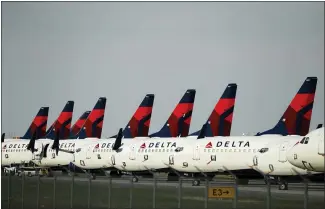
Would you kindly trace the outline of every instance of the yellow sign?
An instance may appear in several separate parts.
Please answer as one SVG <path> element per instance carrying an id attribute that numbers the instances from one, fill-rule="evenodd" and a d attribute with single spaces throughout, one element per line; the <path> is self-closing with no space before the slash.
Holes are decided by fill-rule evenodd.
<path id="1" fill-rule="evenodd" d="M 235 188 L 233 187 L 212 187 L 214 188 L 209 188 L 209 190 L 208 197 L 211 198 L 234 198 L 235 194 Z"/>

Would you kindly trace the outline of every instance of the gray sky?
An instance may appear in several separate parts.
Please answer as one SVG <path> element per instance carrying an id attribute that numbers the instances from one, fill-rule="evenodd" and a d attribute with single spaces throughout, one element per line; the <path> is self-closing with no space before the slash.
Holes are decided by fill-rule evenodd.
<path id="1" fill-rule="evenodd" d="M 106 111 L 102 136 L 109 136 L 117 133 L 119 127 L 124 127 L 146 94 L 152 93 L 156 94 L 151 123 L 150 134 L 160 129 L 187 88 L 195 88 L 197 92 L 190 132 L 198 130 L 206 120 L 228 83 L 233 82 L 238 83 L 237 98 L 233 121 L 232 136 L 247 132 L 257 132 L 273 127 L 277 122 L 307 76 L 318 76 L 318 82 L 311 124 L 311 128 L 324 121 L 324 8 L 322 2 L 278 3 L 182 2 L 16 2 L 2 2 L 2 127 L 4 132 L 13 132 L 17 135 L 23 135 L 41 105 L 50 107 L 48 126 L 56 119 L 68 100 L 75 100 L 73 123 L 84 110 L 91 110 L 99 97 L 103 96 L 107 97 Z"/>

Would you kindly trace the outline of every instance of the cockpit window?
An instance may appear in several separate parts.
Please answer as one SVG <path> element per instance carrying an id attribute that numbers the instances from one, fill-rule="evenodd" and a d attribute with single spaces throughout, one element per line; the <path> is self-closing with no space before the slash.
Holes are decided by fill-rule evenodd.
<path id="1" fill-rule="evenodd" d="M 299 142 L 302 144 L 308 144 L 309 140 L 309 137 L 305 137 Z"/>
<path id="2" fill-rule="evenodd" d="M 179 152 L 183 151 L 183 147 L 177 147 L 175 150 L 175 152 Z"/>
<path id="3" fill-rule="evenodd" d="M 262 148 L 258 151 L 261 153 L 264 153 L 268 151 L 270 149 L 268 148 Z"/>
<path id="4" fill-rule="evenodd" d="M 76 151 L 76 152 L 80 152 L 81 150 L 81 148 L 78 148 Z"/>

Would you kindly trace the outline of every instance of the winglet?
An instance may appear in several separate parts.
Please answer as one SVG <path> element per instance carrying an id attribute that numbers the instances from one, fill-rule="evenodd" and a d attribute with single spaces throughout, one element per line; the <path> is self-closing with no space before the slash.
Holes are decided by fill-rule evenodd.
<path id="1" fill-rule="evenodd" d="M 122 143 L 121 144 L 123 135 L 123 130 L 124 129 L 120 128 L 115 141 L 114 145 L 112 149 L 115 150 L 116 150 L 120 147 Z"/>
<path id="2" fill-rule="evenodd" d="M 198 136 L 197 139 L 200 139 L 205 137 L 205 135 L 207 124 L 205 123 L 202 127 Z"/>

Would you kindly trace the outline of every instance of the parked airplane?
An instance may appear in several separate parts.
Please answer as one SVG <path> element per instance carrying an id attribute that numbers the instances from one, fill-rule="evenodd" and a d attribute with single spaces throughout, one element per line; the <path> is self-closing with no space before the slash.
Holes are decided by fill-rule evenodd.
<path id="1" fill-rule="evenodd" d="M 161 155 L 165 155 L 174 151 L 175 147 L 171 144 L 169 140 L 175 141 L 180 139 L 176 138 L 167 138 L 165 139 L 145 139 L 135 142 L 134 141 L 132 145 L 128 144 L 124 144 L 124 146 L 132 146 L 132 150 L 128 157 L 129 157 L 129 161 L 128 165 L 133 164 L 129 169 L 124 168 L 125 171 L 130 171 L 137 174 L 142 175 L 149 174 L 145 172 L 147 167 L 151 169 L 159 170 L 163 172 L 168 170 L 164 164 L 160 160 Z M 207 121 L 204 126 L 205 126 L 204 136 L 229 136 L 231 128 L 234 107 L 237 88 L 237 84 L 228 84 L 220 99 L 216 104 Z M 141 147 L 145 150 L 145 154 L 140 152 L 139 156 L 144 154 L 144 156 L 139 158 L 138 157 L 139 161 L 136 160 L 136 153 L 137 147 Z M 198 133 L 202 135 L 203 133 L 202 131 L 197 131 L 192 134 L 188 137 L 183 140 L 196 139 Z M 129 155 L 123 151 L 113 155 L 112 158 L 113 163 L 115 159 L 118 161 L 120 157 L 119 155 Z M 177 175 L 171 172 L 168 174 L 169 178 Z M 148 149 L 144 148 L 146 143 L 149 145 Z M 137 181 L 136 176 L 133 181 Z M 109 163 L 111 167 L 112 166 L 112 162 Z M 123 145 L 122 148 L 118 150 L 123 150 Z M 155 152 L 161 152 L 163 153 L 154 153 Z"/>
<path id="2" fill-rule="evenodd" d="M 288 189 L 287 181 L 291 181 L 302 180 L 298 174 L 303 175 L 310 175 L 308 179 L 314 179 L 318 176 L 310 176 L 313 174 L 317 174 L 317 172 L 309 172 L 300 168 L 296 167 L 288 162 L 287 157 L 287 153 L 297 142 L 301 142 L 306 138 L 310 139 L 317 140 L 314 132 L 318 130 L 313 130 L 304 137 L 296 138 L 298 137 L 287 137 L 277 143 L 272 142 L 266 145 L 262 148 L 255 155 L 252 160 L 253 160 L 253 166 L 252 168 L 259 172 L 261 172 L 265 175 L 269 177 L 274 178 L 279 182 L 279 189 L 284 190 Z M 304 150 L 309 155 L 315 151 Z M 323 159 L 322 164 L 324 166 L 324 157 Z M 321 164 L 316 163 L 317 166 Z M 315 171 L 314 169 L 310 171 Z"/>
<path id="3" fill-rule="evenodd" d="M 73 113 L 74 105 L 74 101 L 68 101 L 57 119 L 55 120 L 46 133 L 45 137 L 44 138 L 50 139 L 54 139 L 55 137 L 55 131 L 59 129 L 61 131 L 59 134 L 60 139 L 65 139 L 69 138 L 70 132 L 71 124 Z"/>
<path id="4" fill-rule="evenodd" d="M 324 126 L 313 131 L 298 142 L 287 152 L 287 158 L 290 163 L 295 166 L 304 170 L 320 172 L 324 172 L 324 156 L 325 158 L 324 149 Z"/>
<path id="5" fill-rule="evenodd" d="M 247 166 L 252 164 L 252 153 L 256 153 L 261 148 L 265 146 L 266 144 L 284 139 L 284 135 L 301 133 L 302 128 L 309 128 L 310 119 L 312 110 L 307 108 L 307 118 L 301 126 L 293 127 L 292 124 L 299 124 L 299 120 L 301 117 L 296 116 L 302 112 L 297 107 L 298 104 L 303 109 L 308 106 L 312 108 L 312 106 L 317 78 L 308 77 L 289 106 L 294 108 L 295 112 L 289 112 L 290 108 L 287 109 L 284 115 L 276 127 L 281 127 L 280 124 L 287 125 L 291 129 L 283 129 L 278 128 L 274 128 L 272 134 L 268 132 L 264 132 L 254 137 L 250 137 L 244 136 L 244 138 L 238 137 L 222 137 L 208 138 L 212 144 L 216 139 L 218 145 L 222 146 L 222 140 L 231 140 L 223 146 L 230 146 L 230 144 L 236 144 L 244 146 L 246 142 L 252 141 L 250 146 L 245 149 L 235 148 L 218 149 L 206 150 L 205 146 L 210 146 L 207 141 L 207 138 L 196 141 L 181 140 L 179 143 L 188 145 L 189 147 L 186 152 L 181 152 L 177 149 L 168 149 L 158 146 L 165 146 L 168 141 L 170 146 L 175 142 L 162 140 L 156 141 L 150 141 L 144 140 L 135 142 L 131 145 L 124 144 L 121 148 L 119 153 L 115 153 L 112 157 L 116 168 L 121 170 L 133 172 L 138 171 L 143 171 L 149 169 L 153 169 L 161 171 L 168 171 L 169 167 L 161 160 L 170 158 L 170 160 L 174 159 L 171 152 L 175 151 L 179 161 L 194 159 L 191 168 L 187 167 L 178 171 L 186 172 L 201 173 L 194 167 L 198 164 L 204 164 L 207 159 L 203 158 L 203 163 L 200 157 L 192 157 L 193 153 L 196 149 L 196 154 L 200 155 L 202 153 L 202 149 L 208 152 L 224 152 L 248 152 L 246 153 L 235 153 L 241 160 L 231 166 L 231 169 L 236 170 L 236 174 L 244 178 L 253 178 L 260 177 L 260 174 L 248 167 Z M 206 167 L 202 167 L 203 170 L 211 172 L 216 172 L 220 169 L 222 169 L 222 165 L 216 169 L 213 162 Z M 204 138 L 208 122 L 201 131 L 203 136 L 198 138 Z M 301 136 L 291 136 L 293 137 L 297 137 L 297 141 Z M 200 183 L 199 181 L 195 181 L 194 184 Z M 310 99 L 300 99 L 306 97 Z M 285 134 L 283 134 L 283 130 L 286 130 Z M 223 153 L 217 153 L 222 156 Z M 205 156 L 210 159 L 211 156 Z M 259 136 L 263 134 L 263 138 Z M 149 143 L 150 147 L 146 147 Z M 244 144 L 242 144 L 246 140 Z"/>
<path id="6" fill-rule="evenodd" d="M 1 161 L 3 166 L 9 166 L 17 164 L 26 163 L 32 161 L 37 164 L 44 156 L 44 150 L 47 144 L 53 144 L 53 139 L 48 139 L 44 138 L 38 139 L 38 134 L 35 130 L 31 140 L 18 140 L 14 142 L 11 140 L 2 142 L 2 159 L 6 159 Z M 90 130 L 97 128 L 96 132 L 91 132 L 90 135 L 101 134 L 102 127 L 101 129 L 102 124 L 98 127 L 92 125 L 91 121 L 90 122 L 87 120 L 93 119 L 92 121 L 98 121 L 98 117 L 103 118 L 106 102 L 106 98 L 100 98 L 97 102 L 93 110 L 90 114 L 92 117 L 88 117 L 85 123 L 82 128 L 77 135 L 84 129 L 86 125 L 90 126 Z M 63 153 L 72 153 L 78 148 L 77 145 L 81 146 L 88 143 L 91 143 L 92 140 L 99 140 L 95 137 L 90 137 L 85 140 L 64 140 L 64 143 L 61 143 L 60 146 L 61 151 L 67 151 Z M 64 154 L 64 157 L 70 156 L 72 155 Z M 26 150 L 31 150 L 28 154 Z M 30 148 L 28 149 L 27 148 L 28 143 Z M 44 135 L 46 129 L 42 129 L 44 131 Z M 22 154 L 22 152 L 26 152 L 26 154 Z"/>
<path id="7" fill-rule="evenodd" d="M 189 89 L 185 93 L 180 101 L 175 108 L 163 127 L 160 131 L 154 134 L 150 135 L 154 141 L 158 137 L 165 138 L 169 136 L 177 137 L 178 136 L 188 136 L 189 129 L 195 97 L 196 90 Z M 97 143 L 91 144 L 84 148 L 82 148 L 82 151 L 75 154 L 75 160 L 74 164 L 80 168 L 89 170 L 92 169 L 94 170 L 104 168 L 111 168 L 111 155 L 114 151 L 113 149 L 115 138 L 107 139 L 102 140 Z M 138 140 L 148 138 L 148 133 L 149 125 L 145 135 L 132 135 Z M 111 175 L 120 176 L 121 172 L 111 171 Z M 125 144 L 131 143 L 135 140 L 125 140 Z M 124 132 L 123 133 L 124 138 L 128 138 L 128 134 Z M 181 131 L 183 127 L 185 130 Z"/>
<path id="8" fill-rule="evenodd" d="M 75 170 L 74 166 L 69 163 L 74 161 L 74 152 L 79 152 L 84 145 L 91 144 L 95 141 L 88 138 L 85 140 L 65 140 L 59 143 L 60 150 L 56 154 L 57 150 L 50 148 L 57 142 L 46 143 L 44 148 L 43 155 L 40 155 L 40 158 L 35 158 L 35 163 L 40 166 L 52 167 L 57 166 L 63 166 L 70 165 L 71 170 Z M 129 122 L 126 126 L 123 132 L 127 138 L 131 138 L 135 136 L 148 136 L 148 131 L 149 129 L 152 110 L 154 99 L 154 94 L 147 94 L 137 110 L 132 117 Z M 96 143 L 101 143 L 104 139 L 95 140 Z M 115 138 L 110 140 L 114 142 Z"/>

